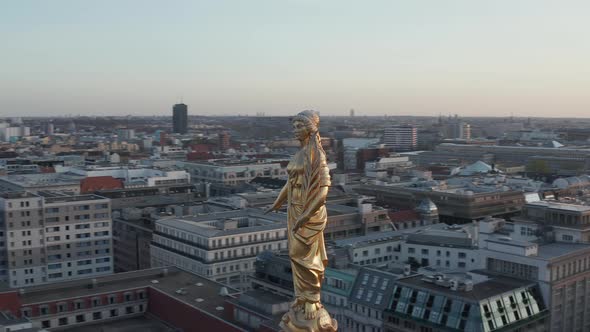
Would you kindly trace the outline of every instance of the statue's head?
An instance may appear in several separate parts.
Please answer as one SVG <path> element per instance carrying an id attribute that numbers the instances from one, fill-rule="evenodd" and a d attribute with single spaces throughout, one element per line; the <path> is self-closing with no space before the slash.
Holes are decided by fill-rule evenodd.
<path id="1" fill-rule="evenodd" d="M 311 110 L 306 110 L 297 114 L 292 120 L 293 127 L 294 133 L 297 139 L 301 141 L 306 139 L 311 135 L 317 133 L 319 126 L 320 121 L 318 112 Z"/>

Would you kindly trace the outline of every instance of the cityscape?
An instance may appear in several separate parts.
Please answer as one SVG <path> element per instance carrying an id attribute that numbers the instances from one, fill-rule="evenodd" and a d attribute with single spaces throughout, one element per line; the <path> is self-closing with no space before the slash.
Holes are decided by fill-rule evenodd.
<path id="1" fill-rule="evenodd" d="M 590 332 L 590 125 L 586 56 L 590 54 L 584 12 L 588 8 L 527 1 L 512 6 L 456 0 L 448 4 L 388 2 L 362 3 L 297 1 L 211 2 L 198 0 L 156 5 L 136 1 L 95 3 L 23 1 L 0 10 L 0 35 L 6 40 L 0 87 L 0 331 L 159 332 L 227 331 L 252 332 L 306 331 L 377 332 Z M 331 328 L 286 328 L 286 316 L 297 310 Z M 315 277 L 318 299 L 305 302 L 301 290 Z M 319 255 L 294 259 L 300 249 L 316 248 Z M 321 221 L 317 243 L 305 234 Z"/>

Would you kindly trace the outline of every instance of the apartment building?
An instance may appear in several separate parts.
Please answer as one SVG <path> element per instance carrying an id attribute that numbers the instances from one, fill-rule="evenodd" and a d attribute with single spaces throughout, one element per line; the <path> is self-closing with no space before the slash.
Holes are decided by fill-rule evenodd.
<path id="1" fill-rule="evenodd" d="M 3 253 L 3 257 L 0 261 L 0 278 L 5 281 L 12 287 L 23 287 L 72 279 L 109 274 L 113 272 L 112 251 L 111 211 L 109 199 L 94 195 L 71 195 L 53 192 L 40 192 L 36 194 L 21 192 L 23 193 L 0 193 L 0 228 L 3 235 L 0 239 L 0 249 Z"/>
<path id="2" fill-rule="evenodd" d="M 567 203 L 555 201 L 537 201 L 527 203 L 523 208 L 522 215 L 513 219 L 522 222 L 533 224 L 537 224 L 543 229 L 547 229 L 546 236 L 558 242 L 583 243 L 590 243 L 590 206 L 572 203 Z"/>
<path id="3" fill-rule="evenodd" d="M 383 139 L 384 144 L 388 147 L 392 148 L 396 151 L 410 151 L 416 149 L 418 141 L 418 132 L 417 128 L 411 125 L 398 125 L 385 128 Z"/>
<path id="4" fill-rule="evenodd" d="M 254 263 L 258 254 L 266 250 L 281 250 L 287 248 L 286 215 L 282 214 L 272 214 L 264 215 L 262 210 L 246 209 L 244 210 L 213 213 L 201 216 L 183 217 L 176 217 L 157 220 L 151 246 L 151 258 L 153 267 L 173 265 L 238 288 L 248 288 L 247 276 L 254 271 Z"/>

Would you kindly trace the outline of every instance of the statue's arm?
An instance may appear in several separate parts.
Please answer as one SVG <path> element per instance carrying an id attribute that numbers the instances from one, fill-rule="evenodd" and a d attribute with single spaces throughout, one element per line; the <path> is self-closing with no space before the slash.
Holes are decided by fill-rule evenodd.
<path id="1" fill-rule="evenodd" d="M 272 211 L 278 211 L 288 198 L 288 182 L 281 190 L 272 207 L 266 210 L 265 213 L 268 213 Z"/>
<path id="2" fill-rule="evenodd" d="M 309 220 L 321 207 L 325 205 L 328 192 L 329 188 L 328 186 L 321 186 L 319 191 L 314 200 L 310 204 L 304 211 L 298 219 L 292 232 L 296 232 L 299 228 L 305 225 Z"/>

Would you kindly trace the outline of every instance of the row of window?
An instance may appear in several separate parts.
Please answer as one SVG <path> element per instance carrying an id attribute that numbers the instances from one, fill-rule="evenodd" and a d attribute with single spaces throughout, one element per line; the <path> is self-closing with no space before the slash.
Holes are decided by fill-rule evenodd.
<path id="1" fill-rule="evenodd" d="M 111 270 L 111 266 L 104 266 L 102 267 L 98 267 L 93 270 L 97 273 L 106 272 L 107 272 Z M 87 268 L 89 269 L 83 269 L 76 272 L 77 275 L 83 275 L 90 274 L 94 273 L 92 268 Z M 55 273 L 51 273 L 47 276 L 51 279 L 60 278 L 64 277 L 64 273 L 62 272 L 59 272 Z M 73 272 L 72 271 L 68 271 L 67 276 L 72 276 Z"/>
<path id="2" fill-rule="evenodd" d="M 49 328 L 63 326 L 76 323 L 77 324 L 86 322 L 91 320 L 87 318 L 85 314 L 80 314 L 73 317 L 60 317 L 57 321 L 57 325 L 52 326 L 51 320 L 42 320 L 42 328 Z M 108 311 L 108 315 L 103 315 L 103 312 L 92 312 L 92 320 L 99 320 L 107 318 L 114 318 L 120 315 L 120 309 L 112 309 Z M 128 315 L 136 312 L 134 306 L 126 306 L 125 309 L 124 314 Z M 138 312 L 143 312 L 145 307 L 141 303 L 138 307 Z"/>
<path id="3" fill-rule="evenodd" d="M 90 256 L 93 254 L 91 250 L 86 250 L 88 251 L 80 251 L 76 253 L 77 257 L 83 257 Z M 110 253 L 110 248 L 106 248 L 102 249 L 98 249 L 94 250 L 94 254 L 99 255 L 106 254 Z M 47 257 L 49 261 L 56 260 L 61 260 L 63 256 L 62 254 L 55 254 L 51 255 L 48 255 Z M 66 258 L 71 258 L 71 253 L 66 253 Z"/>
<path id="4" fill-rule="evenodd" d="M 172 228 L 157 225 L 156 230 L 165 234 L 184 240 L 198 244 L 204 247 L 216 248 L 254 242 L 282 239 L 286 236 L 286 230 L 268 232 L 259 234 L 250 234 L 246 237 L 246 235 L 240 236 L 213 239 L 185 233 L 187 232 L 179 231 Z"/>
<path id="5" fill-rule="evenodd" d="M 71 248 L 71 245 L 72 244 L 68 243 L 63 245 L 59 244 L 46 246 L 48 251 L 57 250 L 62 250 L 60 249 L 64 248 L 68 249 Z M 98 240 L 94 241 L 94 244 L 98 246 L 101 245 L 106 245 L 110 244 L 110 240 L 106 239 L 104 240 Z M 85 242 L 80 242 L 76 243 L 76 247 L 85 247 L 90 246 L 92 245 L 92 241 L 83 241 Z M 43 248 L 42 251 L 43 253 Z"/>
<path id="6" fill-rule="evenodd" d="M 467 256 L 468 255 L 464 252 L 457 252 L 457 257 L 460 259 L 465 259 Z M 408 247 L 408 254 L 412 254 L 416 252 L 416 249 L 412 247 Z M 421 249 L 421 254 L 424 255 L 429 255 L 429 249 Z M 437 249 L 436 254 L 439 257 L 443 256 L 442 255 L 442 251 Z M 451 252 L 450 251 L 446 251 L 445 254 L 446 257 L 450 257 L 451 256 Z"/>

